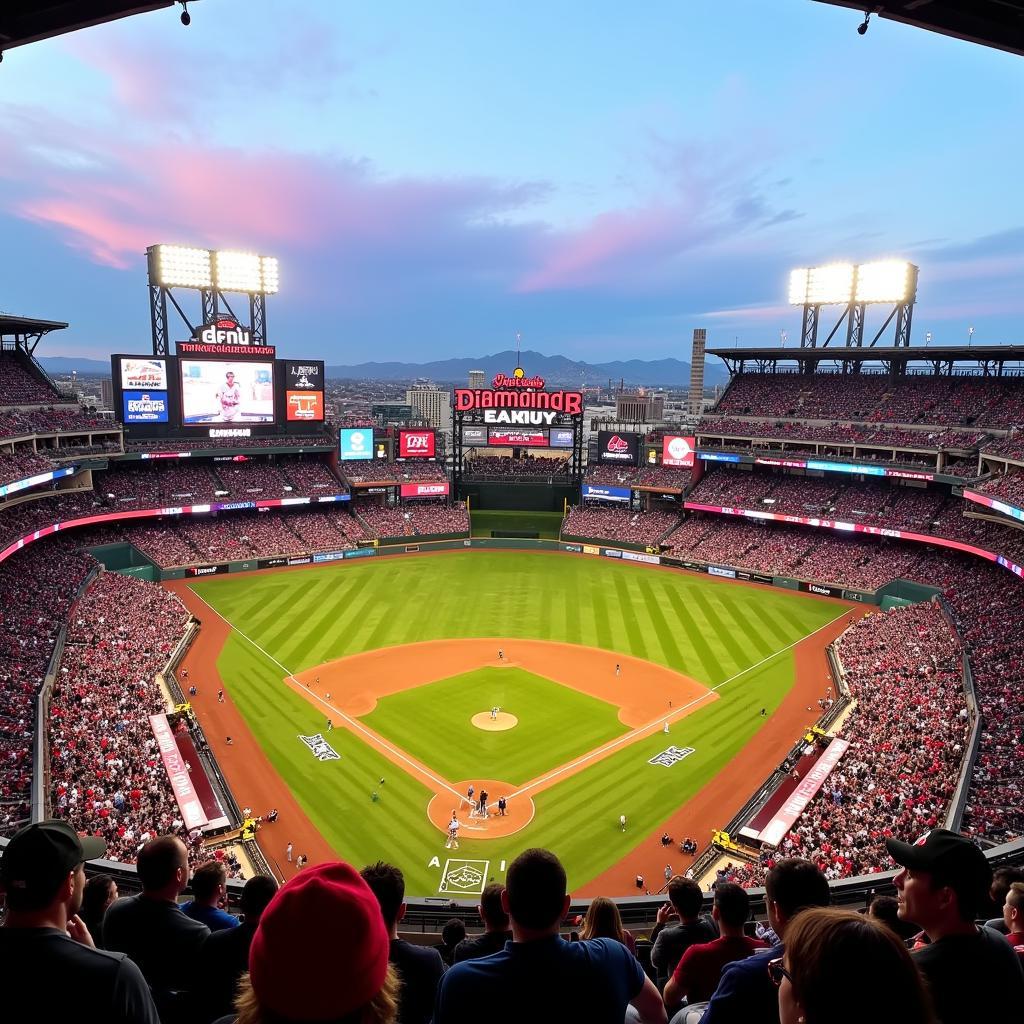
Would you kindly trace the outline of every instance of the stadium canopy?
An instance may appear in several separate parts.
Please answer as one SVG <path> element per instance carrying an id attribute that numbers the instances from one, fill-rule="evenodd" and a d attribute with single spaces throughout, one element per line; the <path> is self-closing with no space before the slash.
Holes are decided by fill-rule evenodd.
<path id="1" fill-rule="evenodd" d="M 143 3 L 120 0 L 66 0 L 62 2 L 43 0 L 5 0 L 0 5 L 0 53 L 15 47 L 131 16 L 174 6 L 176 0 L 152 0 Z"/>
<path id="2" fill-rule="evenodd" d="M 866 14 L 894 21 L 1024 56 L 1024 0 L 888 0 L 878 3 L 870 3 L 865 0 L 817 0 L 817 2 L 851 9 Z"/>
<path id="3" fill-rule="evenodd" d="M 0 348 L 7 349 L 22 348 L 31 354 L 43 336 L 53 331 L 65 329 L 69 326 L 66 322 L 51 321 L 22 317 L 0 312 Z"/>
<path id="4" fill-rule="evenodd" d="M 973 365 L 987 375 L 1002 375 L 1009 370 L 1019 372 L 1024 369 L 1024 345 L 973 345 L 967 346 L 893 347 L 860 348 L 856 347 L 818 348 L 746 347 L 707 349 L 706 354 L 716 356 L 725 362 L 731 374 L 752 370 L 759 372 L 776 372 L 780 364 L 796 364 L 800 372 L 813 373 L 824 363 L 839 363 L 844 372 L 859 372 L 863 369 L 877 369 L 879 364 L 892 374 L 905 374 L 910 364 L 926 364 L 935 374 L 953 374 L 955 366 Z M 783 370 L 794 368 L 783 365 Z"/>

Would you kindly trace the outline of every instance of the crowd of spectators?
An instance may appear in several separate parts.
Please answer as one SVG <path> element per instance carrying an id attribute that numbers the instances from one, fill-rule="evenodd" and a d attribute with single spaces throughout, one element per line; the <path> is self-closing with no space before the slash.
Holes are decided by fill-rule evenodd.
<path id="1" fill-rule="evenodd" d="M 367 502 L 357 504 L 353 509 L 354 514 L 364 525 L 364 539 L 445 534 L 467 534 L 470 528 L 469 515 L 464 502 L 449 504 L 443 501 L 428 501 L 411 502 L 395 507 L 388 507 Z"/>
<path id="2" fill-rule="evenodd" d="M 332 434 L 326 432 L 320 434 L 305 436 L 280 436 L 236 438 L 202 438 L 204 437 L 134 439 L 125 441 L 125 449 L 130 452 L 152 453 L 172 453 L 211 449 L 268 449 L 301 447 L 333 450 L 337 442 Z"/>
<path id="3" fill-rule="evenodd" d="M 464 460 L 464 473 L 467 479 L 515 479 L 522 478 L 555 480 L 557 478 L 565 479 L 568 473 L 569 461 L 568 457 L 556 456 L 543 456 L 527 454 L 518 457 L 493 455 L 475 452 Z"/>
<path id="4" fill-rule="evenodd" d="M 687 468 L 658 465 L 643 465 L 635 467 L 616 466 L 598 463 L 588 466 L 583 480 L 588 483 L 625 487 L 662 487 L 673 490 L 683 490 L 689 485 L 691 470 Z"/>
<path id="5" fill-rule="evenodd" d="M 140 848 L 151 838 L 166 833 L 188 839 L 148 717 L 167 710 L 167 700 L 156 679 L 184 632 L 189 615 L 176 596 L 156 585 L 115 573 L 103 572 L 90 586 L 71 615 L 64 652 L 54 685 L 48 723 L 52 808 L 79 832 L 104 838 L 110 859 L 133 863 Z"/>
<path id="6" fill-rule="evenodd" d="M 65 434 L 81 436 L 106 433 L 120 435 L 122 430 L 120 424 L 85 411 L 77 404 L 27 410 L 6 409 L 0 412 L 0 439 L 25 437 L 37 434 Z"/>
<path id="7" fill-rule="evenodd" d="M 663 511 L 635 512 L 631 510 L 591 505 L 572 507 L 562 524 L 561 532 L 564 536 L 607 539 L 612 542 L 623 542 L 648 546 L 657 544 L 666 533 L 679 523 L 678 513 Z"/>
<path id="8" fill-rule="evenodd" d="M 735 867 L 727 877 L 746 886 L 763 884 L 765 872 L 781 857 L 798 856 L 812 860 L 830 880 L 885 870 L 892 864 L 883 844 L 886 838 L 920 834 L 944 824 L 966 752 L 971 723 L 962 687 L 961 646 L 939 603 L 931 602 L 875 613 L 855 623 L 836 644 L 854 705 L 837 734 L 851 745 L 777 849 L 765 848 L 758 864 Z"/>
<path id="9" fill-rule="evenodd" d="M 1018 430 L 1001 438 L 986 441 L 981 447 L 983 453 L 1017 461 L 1024 462 L 1024 431 Z"/>
<path id="10" fill-rule="evenodd" d="M 379 482 L 393 483 L 422 482 L 447 479 L 445 467 L 440 463 L 417 460 L 402 462 L 390 463 L 383 460 L 378 460 L 372 463 L 361 461 L 351 461 L 343 463 L 341 469 L 346 480 L 352 483 Z"/>
<path id="11" fill-rule="evenodd" d="M 47 472 L 55 468 L 53 464 L 48 459 L 29 448 L 0 452 L 0 485 L 22 480 L 32 476 Z"/>
<path id="12" fill-rule="evenodd" d="M 989 479 L 977 489 L 982 492 L 993 497 L 1001 499 L 1019 508 L 1024 507 L 1024 474 L 1016 473 L 996 476 Z"/>
<path id="13" fill-rule="evenodd" d="M 13 406 L 48 405 L 60 400 L 60 396 L 45 377 L 34 369 L 30 369 L 14 352 L 0 352 L 0 407 Z"/>

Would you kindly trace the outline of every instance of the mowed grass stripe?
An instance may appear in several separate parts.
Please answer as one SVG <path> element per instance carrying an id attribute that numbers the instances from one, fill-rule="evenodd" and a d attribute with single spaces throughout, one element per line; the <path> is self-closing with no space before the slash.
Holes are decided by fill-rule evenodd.
<path id="1" fill-rule="evenodd" d="M 649 580 L 640 578 L 637 585 L 645 608 L 653 627 L 652 635 L 659 643 L 663 657 L 668 664 L 682 665 L 684 661 L 683 655 L 676 642 L 675 631 L 669 624 L 662 610 L 662 606 Z M 660 598 L 665 598 L 663 593 Z"/>
<path id="2" fill-rule="evenodd" d="M 745 664 L 750 664 L 754 659 L 750 657 L 750 652 L 745 650 L 739 637 L 735 635 L 737 624 L 732 622 L 725 624 L 716 607 L 717 596 L 712 592 L 694 594 L 691 600 L 696 612 L 707 623 L 707 632 L 722 650 L 724 655 L 722 662 L 727 677 L 742 669 Z"/>
<path id="3" fill-rule="evenodd" d="M 724 593 L 719 593 L 719 602 L 729 619 L 754 648 L 759 658 L 767 657 L 783 645 L 769 640 L 773 630 L 764 628 L 764 620 L 761 616 L 758 604 L 742 606 Z M 751 621 L 751 612 L 758 618 L 760 622 Z"/>
<path id="4" fill-rule="evenodd" d="M 797 620 L 782 612 L 767 606 L 754 605 L 751 610 L 754 616 L 765 625 L 767 634 L 776 650 L 780 647 L 793 642 L 803 635 L 805 631 Z"/>
<path id="5" fill-rule="evenodd" d="M 711 647 L 702 629 L 697 623 L 684 602 L 682 595 L 676 591 L 669 591 L 667 595 L 673 611 L 679 619 L 683 632 L 690 642 L 693 653 L 700 662 L 700 668 L 691 661 L 689 669 L 683 669 L 687 674 L 715 685 L 727 676 L 725 671 Z"/>
<path id="6" fill-rule="evenodd" d="M 634 603 L 636 596 L 635 588 L 629 584 L 636 583 L 635 579 L 627 579 L 625 574 L 617 574 L 614 581 L 615 591 L 618 600 L 618 608 L 626 638 L 626 643 L 621 644 L 621 648 L 635 652 L 635 657 L 648 658 L 646 640 L 637 618 L 634 608 Z"/>

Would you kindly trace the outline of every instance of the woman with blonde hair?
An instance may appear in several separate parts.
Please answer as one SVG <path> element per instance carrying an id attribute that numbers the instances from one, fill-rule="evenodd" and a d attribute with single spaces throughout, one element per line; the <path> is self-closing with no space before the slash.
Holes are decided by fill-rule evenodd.
<path id="1" fill-rule="evenodd" d="M 631 932 L 623 928 L 620 913 L 616 904 L 606 897 L 597 897 L 592 900 L 583 919 L 581 938 L 584 940 L 600 938 L 609 938 L 614 939 L 624 945 L 635 955 L 636 951 L 634 937 Z"/>
<path id="2" fill-rule="evenodd" d="M 333 862 L 302 871 L 280 888 L 261 915 L 249 952 L 249 973 L 242 977 L 235 1003 L 236 1017 L 221 1018 L 216 1024 L 320 1024 L 393 1024 L 397 1020 L 400 980 L 388 961 L 390 940 L 376 897 L 358 872 L 345 862 Z"/>
<path id="3" fill-rule="evenodd" d="M 784 957 L 769 961 L 768 972 L 778 988 L 780 1024 L 860 1024 L 874 1020 L 898 1021 L 902 1024 L 933 1024 L 935 1020 L 921 975 L 902 942 L 887 926 L 869 916 L 834 908 L 817 908 L 800 911 L 786 927 Z"/>

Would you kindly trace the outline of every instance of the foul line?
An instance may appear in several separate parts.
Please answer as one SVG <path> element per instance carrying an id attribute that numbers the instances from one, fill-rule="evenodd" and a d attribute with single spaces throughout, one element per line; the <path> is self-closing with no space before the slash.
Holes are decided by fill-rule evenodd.
<path id="1" fill-rule="evenodd" d="M 437 776 L 426 767 L 412 760 L 401 751 L 393 747 L 382 737 L 365 727 L 359 722 L 326 701 L 299 681 L 291 671 L 195 592 L 190 585 L 189 591 L 232 630 L 237 633 L 265 657 L 281 669 L 302 693 L 307 693 L 339 716 L 353 732 L 359 732 L 375 746 L 381 747 L 394 758 L 409 766 L 416 772 L 427 777 L 438 787 L 446 790 L 460 800 L 463 796 L 447 781 Z"/>
<path id="2" fill-rule="evenodd" d="M 851 611 L 847 609 L 807 635 L 784 647 L 710 688 L 703 694 L 668 714 L 653 720 L 567 764 L 561 766 L 546 775 L 530 781 L 511 795 L 508 800 L 521 795 L 546 783 L 555 778 L 615 749 L 619 746 L 637 741 L 649 730 L 672 720 L 717 692 L 723 687 L 789 650 L 832 625 Z"/>

